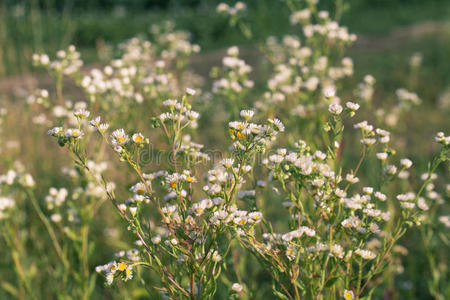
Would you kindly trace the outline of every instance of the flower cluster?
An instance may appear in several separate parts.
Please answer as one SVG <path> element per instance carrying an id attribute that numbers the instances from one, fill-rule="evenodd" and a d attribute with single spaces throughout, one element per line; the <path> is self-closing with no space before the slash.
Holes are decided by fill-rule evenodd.
<path id="1" fill-rule="evenodd" d="M 51 73 L 58 74 L 60 73 L 68 76 L 78 72 L 83 65 L 83 62 L 80 58 L 80 54 L 72 44 L 65 50 L 61 50 L 56 53 L 56 58 L 52 61 L 47 54 L 34 54 L 32 58 L 35 65 L 47 68 Z"/>
<path id="2" fill-rule="evenodd" d="M 234 16 L 240 14 L 246 10 L 247 8 L 246 4 L 240 1 L 237 1 L 234 6 L 229 6 L 229 5 L 225 3 L 221 3 L 217 5 L 216 11 L 221 14 L 225 14 L 227 15 Z"/>
<path id="3" fill-rule="evenodd" d="M 114 247 L 122 237 L 121 250 L 94 269 L 105 277 L 107 285 L 144 285 L 151 298 L 190 299 L 214 299 L 218 284 L 226 284 L 229 299 L 253 296 L 251 278 L 241 278 L 242 266 L 251 261 L 271 281 L 274 294 L 284 299 L 360 299 L 386 277 L 393 283 L 409 250 L 397 244 L 409 227 L 418 226 L 430 266 L 430 285 L 439 286 L 443 281 L 432 253 L 435 234 L 445 243 L 450 218 L 443 206 L 449 194 L 449 185 L 438 176 L 440 164 L 449 160 L 450 138 L 440 131 L 434 138 L 442 150 L 428 165 L 428 170 L 419 180 L 414 177 L 423 164 L 413 153 L 402 151 L 399 129 L 403 114 L 421 102 L 418 94 L 401 88 L 386 101 L 397 99 L 393 108 L 374 100 L 376 78 L 367 74 L 353 92 L 353 98 L 343 100 L 350 77 L 354 72 L 353 60 L 344 54 L 357 37 L 337 23 L 339 6 L 333 14 L 318 9 L 316 0 L 286 1 L 291 11 L 290 24 L 302 28 L 280 38 L 270 37 L 259 50 L 267 60 L 269 73 L 262 80 L 260 93 L 254 86 L 251 66 L 244 61 L 238 47 L 228 48 L 221 67 L 213 68 L 211 93 L 202 94 L 202 81 L 187 68 L 189 57 L 200 51 L 188 32 L 177 30 L 173 22 L 150 26 L 150 32 L 120 44 L 114 60 L 105 53 L 105 65 L 86 70 L 74 46 L 58 52 L 53 62 L 46 54 L 33 55 L 34 64 L 48 69 L 56 81 L 55 98 L 51 89 L 36 89 L 27 99 L 27 107 L 34 113 L 30 119 L 34 124 L 49 127 L 48 134 L 69 151 L 76 165 L 61 168 L 62 176 L 42 179 L 39 197 L 34 196 L 35 180 L 18 165 L 0 176 L 0 232 L 14 253 L 22 251 L 18 239 L 28 235 L 15 231 L 23 225 L 29 204 L 47 232 L 47 240 L 39 241 L 38 249 L 48 240 L 53 246 L 57 260 L 49 260 L 52 280 L 65 273 L 61 286 L 67 294 L 82 299 L 89 298 L 94 289 L 87 283 L 96 281 L 91 266 L 95 244 L 114 237 Z M 246 4 L 238 2 L 233 6 L 221 3 L 216 10 L 251 39 L 251 31 L 245 22 Z M 230 116 L 221 126 L 226 128 L 226 145 L 210 140 L 209 121 L 223 110 Z M 63 79 L 68 76 L 84 94 L 85 102 L 70 101 L 63 92 Z M 28 286 L 34 270 L 34 266 L 18 277 L 29 295 Z M 415 73 L 421 61 L 418 56 L 410 61 Z M 100 241 L 91 234 L 105 225 Z M 209 150 L 196 139 L 217 147 Z M 114 219 L 104 201 L 117 213 Z M 0 109 L 0 126 L 6 112 Z M 133 246 L 122 246 L 127 241 L 134 241 Z M 17 271 L 23 262 L 15 261 Z M 224 107 L 215 105 L 218 98 Z M 146 125 L 150 115 L 151 129 Z M 224 121 L 218 117 L 212 124 Z"/>

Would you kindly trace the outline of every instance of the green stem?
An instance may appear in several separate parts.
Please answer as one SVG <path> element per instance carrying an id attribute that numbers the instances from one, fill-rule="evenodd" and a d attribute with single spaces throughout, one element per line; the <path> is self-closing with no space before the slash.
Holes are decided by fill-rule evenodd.
<path id="1" fill-rule="evenodd" d="M 31 201 L 31 202 L 36 212 L 46 228 L 49 235 L 52 241 L 54 247 L 66 270 L 67 269 L 69 268 L 69 263 L 67 259 L 67 258 L 62 250 L 52 226 L 47 218 L 42 211 L 33 193 L 28 189 L 24 190 Z"/>

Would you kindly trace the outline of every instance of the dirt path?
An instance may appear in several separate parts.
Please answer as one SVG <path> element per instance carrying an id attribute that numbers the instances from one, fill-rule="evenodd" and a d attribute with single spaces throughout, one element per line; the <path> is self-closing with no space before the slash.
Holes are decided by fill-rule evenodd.
<path id="1" fill-rule="evenodd" d="M 379 36 L 365 36 L 359 35 L 357 40 L 351 48 L 355 50 L 373 50 L 382 51 L 394 48 L 413 40 L 436 34 L 441 34 L 450 35 L 450 22 L 439 22 L 432 21 L 428 22 L 424 22 L 399 28 L 393 31 L 389 35 Z M 38 78 L 35 74 L 26 74 L 24 75 L 0 79 L 0 95 L 15 95 L 19 96 L 27 90 L 29 91 L 38 86 L 45 88 L 53 86 L 53 80 L 50 76 L 40 74 Z M 226 49 L 222 49 L 204 53 L 192 57 L 191 61 L 193 70 L 197 73 L 207 77 L 212 66 L 220 66 L 222 57 L 226 54 Z M 244 47 L 240 49 L 241 51 L 241 57 L 251 65 L 255 66 L 261 58 L 257 50 L 253 47 Z"/>

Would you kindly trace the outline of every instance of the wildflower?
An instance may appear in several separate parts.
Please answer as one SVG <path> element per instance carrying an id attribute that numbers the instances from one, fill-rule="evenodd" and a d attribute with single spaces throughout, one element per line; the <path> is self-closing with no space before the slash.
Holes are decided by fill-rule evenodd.
<path id="1" fill-rule="evenodd" d="M 245 217 L 236 217 L 238 218 L 234 218 L 233 222 L 238 225 L 245 225 L 247 222 L 247 218 Z"/>
<path id="2" fill-rule="evenodd" d="M 258 223 L 262 220 L 262 213 L 260 212 L 251 212 L 251 214 L 250 212 L 248 216 L 250 221 L 250 218 L 253 222 Z"/>
<path id="3" fill-rule="evenodd" d="M 87 118 L 90 114 L 90 112 L 84 109 L 79 109 L 74 112 L 74 116 L 78 118 L 79 119 L 83 119 Z"/>
<path id="4" fill-rule="evenodd" d="M 403 208 L 408 209 L 413 209 L 415 207 L 415 203 L 409 202 L 403 202 L 401 204 L 400 202 L 400 206 Z"/>
<path id="5" fill-rule="evenodd" d="M 48 130 L 47 134 L 50 136 L 56 136 L 62 131 L 62 127 L 55 127 L 53 128 L 49 130 Z"/>
<path id="6" fill-rule="evenodd" d="M 439 218 L 439 222 L 440 222 L 446 226 L 444 227 L 450 228 L 450 216 L 440 216 Z"/>
<path id="7" fill-rule="evenodd" d="M 330 87 L 327 87 L 323 89 L 323 93 L 326 98 L 332 98 L 334 97 L 336 93 L 336 89 L 334 87 L 328 86 Z M 335 113 L 330 110 L 330 108 L 329 107 L 329 111 L 333 113 Z M 342 108 L 341 106 L 341 110 L 342 112 Z M 339 114 L 341 113 L 336 113 Z"/>
<path id="8" fill-rule="evenodd" d="M 369 229 L 371 232 L 376 234 L 380 232 L 379 226 L 375 223 L 370 223 L 369 225 Z"/>
<path id="9" fill-rule="evenodd" d="M 363 191 L 364 193 L 369 195 L 373 193 L 373 188 L 371 187 L 363 187 Z"/>
<path id="10" fill-rule="evenodd" d="M 384 212 L 381 214 L 381 218 L 385 221 L 387 221 L 385 222 L 389 221 L 390 217 L 390 212 Z"/>
<path id="11" fill-rule="evenodd" d="M 217 7 L 216 10 L 218 13 L 227 12 L 228 12 L 230 8 L 228 4 L 224 3 L 220 3 Z"/>
<path id="12" fill-rule="evenodd" d="M 166 183 L 168 184 L 170 188 L 175 189 L 177 186 L 177 182 L 179 181 L 180 177 L 180 175 L 176 173 L 169 175 L 167 175 L 166 179 Z"/>
<path id="13" fill-rule="evenodd" d="M 395 175 L 397 172 L 397 167 L 393 165 L 389 165 L 385 167 L 385 172 L 390 175 Z"/>
<path id="14" fill-rule="evenodd" d="M 101 119 L 99 116 L 95 118 L 90 121 L 89 123 L 92 127 L 97 128 L 98 128 L 98 127 L 100 124 Z"/>
<path id="15" fill-rule="evenodd" d="M 272 162 L 280 164 L 278 163 L 281 163 L 284 159 L 284 157 L 280 155 L 274 155 L 276 154 L 269 156 L 269 160 Z"/>
<path id="16" fill-rule="evenodd" d="M 133 133 L 132 139 L 134 143 L 139 144 L 144 142 L 144 136 L 140 133 L 135 133 L 134 135 Z"/>
<path id="17" fill-rule="evenodd" d="M 361 143 L 366 145 L 370 146 L 376 143 L 376 140 L 372 138 L 363 138 L 365 139 L 361 139 Z"/>
<path id="18" fill-rule="evenodd" d="M 140 182 L 138 182 L 138 183 L 131 187 L 130 190 L 132 192 L 136 194 L 141 195 L 145 194 L 146 190 L 144 183 Z"/>
<path id="19" fill-rule="evenodd" d="M 421 197 L 420 197 L 417 202 L 417 206 L 422 210 L 424 211 L 428 211 L 429 209 L 429 207 L 425 201 L 426 200 Z"/>
<path id="20" fill-rule="evenodd" d="M 193 121 L 198 119 L 199 118 L 199 114 L 198 112 L 189 110 L 190 111 L 186 111 L 186 113 L 185 113 L 189 120 Z"/>
<path id="21" fill-rule="evenodd" d="M 281 121 L 279 119 L 275 118 L 274 120 L 270 119 L 268 120 L 270 124 L 271 123 L 275 125 L 275 127 L 279 130 L 277 131 L 284 132 L 285 128 L 285 127 Z"/>
<path id="22" fill-rule="evenodd" d="M 235 3 L 235 7 L 233 7 L 237 10 L 235 11 L 242 11 L 246 9 L 247 8 L 246 4 L 240 1 L 239 1 Z"/>
<path id="23" fill-rule="evenodd" d="M 137 207 L 130 207 L 129 209 L 131 214 L 133 217 L 136 216 L 137 211 Z"/>
<path id="24" fill-rule="evenodd" d="M 25 187 L 33 187 L 35 186 L 35 182 L 31 174 L 24 174 L 19 180 L 20 184 Z"/>
<path id="25" fill-rule="evenodd" d="M 118 264 L 117 269 L 120 271 L 124 271 L 127 267 L 127 265 L 123 262 L 122 262 Z"/>
<path id="26" fill-rule="evenodd" d="M 195 95 L 196 93 L 196 91 L 195 90 L 190 88 L 186 88 L 185 92 L 187 92 L 185 93 L 191 96 Z"/>
<path id="27" fill-rule="evenodd" d="M 188 174 L 185 178 L 186 181 L 190 183 L 196 182 L 196 181 L 195 177 L 189 175 Z"/>
<path id="28" fill-rule="evenodd" d="M 241 284 L 237 283 L 233 283 L 232 287 L 231 287 L 233 291 L 238 292 L 236 293 L 240 293 L 243 289 L 243 286 Z"/>
<path id="29" fill-rule="evenodd" d="M 5 197 L 0 197 L 0 221 L 3 217 L 4 219 L 4 212 L 9 209 L 10 209 L 15 206 L 15 202 L 13 199 Z"/>
<path id="30" fill-rule="evenodd" d="M 385 144 L 386 144 L 390 141 L 390 137 L 391 136 L 387 135 L 385 136 L 384 136 L 379 139 L 380 143 Z"/>
<path id="31" fill-rule="evenodd" d="M 289 245 L 286 250 L 286 254 L 287 258 L 291 261 L 294 260 L 297 254 L 297 252 L 296 248 L 291 245 Z"/>
<path id="32" fill-rule="evenodd" d="M 348 181 L 350 183 L 354 184 L 358 182 L 359 182 L 359 178 L 355 176 L 354 175 L 349 173 L 349 174 L 346 175 L 346 181 Z"/>
<path id="33" fill-rule="evenodd" d="M 342 106 L 336 103 L 333 103 L 329 105 L 328 111 L 333 114 L 337 115 L 341 114 L 343 109 Z"/>
<path id="34" fill-rule="evenodd" d="M 241 130 L 245 128 L 246 126 L 245 124 L 241 122 L 234 121 L 229 123 L 229 127 L 236 130 Z"/>
<path id="35" fill-rule="evenodd" d="M 108 285 L 112 285 L 114 278 L 114 274 L 112 273 L 107 273 L 106 278 L 106 280 Z"/>
<path id="36" fill-rule="evenodd" d="M 129 141 L 129 137 L 128 136 L 125 132 L 124 129 L 116 129 L 111 135 L 112 144 L 115 146 L 121 146 L 125 144 Z"/>
<path id="37" fill-rule="evenodd" d="M 406 158 L 400 160 L 400 164 L 402 167 L 407 169 L 411 167 L 413 163 L 412 162 L 412 161 Z"/>
<path id="38" fill-rule="evenodd" d="M 381 201 L 386 201 L 387 197 L 386 195 L 378 191 L 374 194 L 376 198 L 377 198 Z"/>
<path id="39" fill-rule="evenodd" d="M 128 281 L 128 280 L 132 279 L 133 274 L 132 269 L 133 268 L 129 267 L 127 269 L 126 267 L 125 273 L 125 277 L 124 281 Z"/>
<path id="40" fill-rule="evenodd" d="M 81 130 L 72 128 L 71 129 L 67 129 L 65 133 L 65 136 L 69 138 L 73 137 L 74 138 L 81 138 L 84 134 Z"/>
<path id="41" fill-rule="evenodd" d="M 52 214 L 50 217 L 50 218 L 54 223 L 58 223 L 61 222 L 62 218 L 63 217 L 59 214 Z"/>
<path id="42" fill-rule="evenodd" d="M 384 152 L 380 152 L 382 153 L 377 153 L 376 156 L 379 160 L 383 160 L 382 161 L 387 159 L 388 155 L 388 153 Z"/>
<path id="43" fill-rule="evenodd" d="M 178 101 L 177 100 L 169 99 L 162 102 L 163 106 L 168 106 L 168 107 L 173 109 L 178 103 Z"/>
<path id="44" fill-rule="evenodd" d="M 444 145 L 446 145 L 450 144 L 450 136 L 445 136 L 443 132 L 439 132 L 436 134 L 435 141 Z"/>
<path id="45" fill-rule="evenodd" d="M 425 181 L 426 180 L 427 180 L 430 175 L 430 178 L 431 180 L 435 180 L 437 177 L 438 176 L 434 173 L 433 173 L 429 175 L 428 173 L 423 173 L 421 176 L 421 180 Z"/>
<path id="46" fill-rule="evenodd" d="M 120 204 L 119 203 L 118 208 L 121 210 L 119 211 L 125 212 L 127 208 L 126 204 L 122 204 L 124 203 Z"/>
<path id="47" fill-rule="evenodd" d="M 222 260 L 222 256 L 217 252 L 219 251 L 214 251 L 212 255 L 212 260 L 215 262 L 220 262 Z"/>
<path id="48" fill-rule="evenodd" d="M 251 119 L 253 117 L 254 113 L 254 111 L 250 110 L 243 110 L 240 112 L 240 116 L 247 121 Z"/>
<path id="49" fill-rule="evenodd" d="M 304 10 L 297 11 L 293 13 L 290 17 L 290 23 L 293 25 L 301 23 L 309 22 L 311 14 L 311 11 L 308 9 L 302 9 Z"/>
<path id="50" fill-rule="evenodd" d="M 353 117 L 355 114 L 355 110 L 356 112 L 359 108 L 360 107 L 359 104 L 357 104 L 352 102 L 347 102 L 346 105 L 346 107 L 350 110 L 349 115 L 351 117 Z"/>
<path id="51" fill-rule="evenodd" d="M 377 255 L 369 250 L 356 249 L 355 254 L 356 254 L 362 257 L 363 259 L 370 260 L 374 259 L 376 256 Z"/>
<path id="52" fill-rule="evenodd" d="M 314 152 L 314 157 L 320 160 L 325 160 L 326 158 L 326 154 L 322 152 L 319 150 Z"/>
<path id="53" fill-rule="evenodd" d="M 347 300 L 351 300 L 355 299 L 355 296 L 353 291 L 351 290 L 345 290 L 344 293 L 344 299 Z"/>
<path id="54" fill-rule="evenodd" d="M 109 127 L 109 124 L 103 123 L 98 126 L 98 130 L 100 133 L 104 133 Z"/>
<path id="55" fill-rule="evenodd" d="M 158 235 L 153 237 L 152 236 L 151 240 L 153 244 L 159 244 L 161 240 L 161 236 Z"/>
<path id="56" fill-rule="evenodd" d="M 234 163 L 234 159 L 232 158 L 225 158 L 227 159 L 222 159 L 220 163 L 222 165 L 226 168 L 230 168 L 232 167 Z"/>
<path id="57" fill-rule="evenodd" d="M 411 201 L 415 199 L 415 194 L 412 192 L 408 192 L 408 193 L 396 195 L 398 196 L 396 198 L 400 201 Z"/>
<path id="58" fill-rule="evenodd" d="M 337 244 L 333 244 L 335 245 L 332 245 L 331 250 L 330 248 L 331 255 L 339 258 L 343 258 L 344 256 L 344 251 L 342 246 Z"/>
<path id="59" fill-rule="evenodd" d="M 359 218 L 356 216 L 352 216 L 347 219 L 343 220 L 341 223 L 342 226 L 346 228 L 358 227 L 359 226 L 361 222 Z"/>
<path id="60" fill-rule="evenodd" d="M 327 19 L 329 16 L 329 12 L 327 11 L 320 11 L 318 14 L 319 18 L 323 19 Z"/>

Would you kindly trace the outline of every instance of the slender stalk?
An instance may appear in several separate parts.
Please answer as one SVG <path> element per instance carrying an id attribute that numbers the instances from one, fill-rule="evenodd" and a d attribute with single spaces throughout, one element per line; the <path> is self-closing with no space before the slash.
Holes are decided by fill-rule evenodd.
<path id="1" fill-rule="evenodd" d="M 46 228 L 49 235 L 52 241 L 54 247 L 65 268 L 67 269 L 69 268 L 69 264 L 68 260 L 66 256 L 62 250 L 52 226 L 47 218 L 42 211 L 34 195 L 29 189 L 25 189 L 25 191 L 31 202 L 36 212 Z"/>

